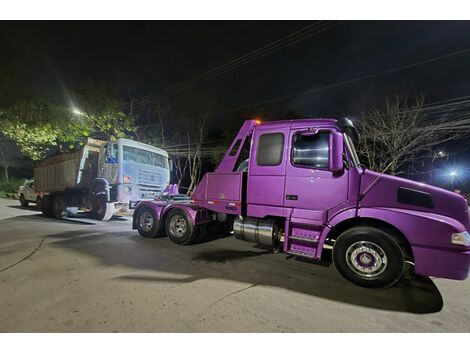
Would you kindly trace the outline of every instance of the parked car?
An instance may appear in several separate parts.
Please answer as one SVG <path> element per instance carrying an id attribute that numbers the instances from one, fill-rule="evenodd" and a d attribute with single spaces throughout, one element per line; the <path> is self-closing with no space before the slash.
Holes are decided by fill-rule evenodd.
<path id="1" fill-rule="evenodd" d="M 39 207 L 41 199 L 41 195 L 40 194 L 36 192 L 36 188 L 34 179 L 29 179 L 25 181 L 23 185 L 19 187 L 18 194 L 21 205 L 21 206 L 26 207 L 31 203 L 35 203 Z"/>

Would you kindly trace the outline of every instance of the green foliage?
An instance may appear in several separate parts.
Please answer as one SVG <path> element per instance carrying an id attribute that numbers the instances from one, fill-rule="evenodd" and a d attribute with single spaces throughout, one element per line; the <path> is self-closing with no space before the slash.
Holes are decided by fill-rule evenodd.
<path id="1" fill-rule="evenodd" d="M 20 180 L 15 180 L 7 182 L 5 181 L 0 182 L 0 196 L 3 197 L 7 196 L 7 195 L 16 193 L 19 187 L 20 186 L 24 184 L 25 179 L 18 179 Z"/>
<path id="2" fill-rule="evenodd" d="M 71 109 L 64 108 L 61 104 L 48 100 L 37 98 L 31 98 L 18 101 L 0 113 L 1 131 L 5 136 L 16 142 L 22 153 L 34 160 L 39 160 L 51 147 L 61 144 L 71 146 L 75 145 L 80 138 L 90 136 L 113 139 L 122 138 L 134 130 L 132 120 L 118 109 L 119 105 L 117 101 L 111 99 L 92 102 L 85 105 L 89 108 L 78 114 L 74 113 Z"/>

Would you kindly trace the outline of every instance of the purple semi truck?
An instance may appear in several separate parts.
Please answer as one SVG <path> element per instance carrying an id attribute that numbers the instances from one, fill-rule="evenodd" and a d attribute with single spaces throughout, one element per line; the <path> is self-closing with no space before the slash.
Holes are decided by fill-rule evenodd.
<path id="1" fill-rule="evenodd" d="M 184 199 L 173 186 L 157 200 L 139 202 L 133 217 L 133 227 L 144 237 L 159 237 L 167 234 L 173 242 L 183 245 L 194 243 L 204 231 L 233 231 L 236 238 L 272 247 L 275 251 L 317 260 L 321 259 L 324 248 L 332 248 L 333 263 L 342 276 L 355 284 L 367 287 L 387 287 L 396 283 L 402 276 L 406 263 L 413 264 L 414 274 L 461 280 L 468 278 L 470 263 L 470 223 L 467 202 L 461 195 L 425 184 L 368 170 L 360 164 L 353 143 L 359 135 L 349 119 L 304 119 L 261 123 L 255 120 L 245 121 L 220 164 L 215 171 L 206 173 L 189 199 Z"/>

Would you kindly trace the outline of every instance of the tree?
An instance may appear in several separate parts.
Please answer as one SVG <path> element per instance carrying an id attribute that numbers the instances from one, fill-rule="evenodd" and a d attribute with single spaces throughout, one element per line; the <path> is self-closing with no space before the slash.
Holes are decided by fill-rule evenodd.
<path id="1" fill-rule="evenodd" d="M 361 137 L 359 143 L 358 152 L 366 162 L 369 168 L 376 171 L 397 174 L 405 172 L 402 167 L 406 164 L 412 164 L 418 159 L 429 155 L 433 148 L 444 143 L 461 138 L 468 133 L 464 130 L 451 128 L 455 123 L 456 116 L 452 114 L 453 109 L 443 110 L 436 114 L 436 108 L 430 109 L 424 105 L 424 98 L 420 96 L 413 98 L 397 95 L 386 99 L 384 104 L 376 108 L 363 109 L 360 114 L 359 126 Z"/>
<path id="2" fill-rule="evenodd" d="M 51 148 L 58 145 L 74 146 L 81 137 L 93 136 L 100 138 L 108 138 L 112 139 L 125 137 L 128 133 L 134 129 L 131 119 L 119 110 L 119 101 L 110 98 L 98 100 L 95 95 L 91 94 L 89 99 L 82 99 L 83 110 L 64 108 L 62 104 L 50 98 L 32 97 L 19 99 L 11 105 L 2 109 L 0 113 L 1 131 L 4 135 L 15 142 L 23 154 L 34 160 L 39 160 Z"/>

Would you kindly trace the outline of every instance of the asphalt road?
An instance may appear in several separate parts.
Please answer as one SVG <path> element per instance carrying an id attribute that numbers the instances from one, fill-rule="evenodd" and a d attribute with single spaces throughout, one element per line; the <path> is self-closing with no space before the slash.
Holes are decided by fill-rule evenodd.
<path id="1" fill-rule="evenodd" d="M 357 287 L 343 280 L 329 263 L 310 263 L 258 248 L 251 244 L 228 237 L 190 246 L 177 246 L 167 238 L 145 239 L 132 230 L 129 218 L 115 218 L 107 223 L 88 220 L 57 220 L 44 218 L 33 208 L 20 208 L 17 201 L 0 199 L 0 332 L 470 332 L 470 280 L 464 281 L 408 277 L 389 290 L 370 290 Z"/>

